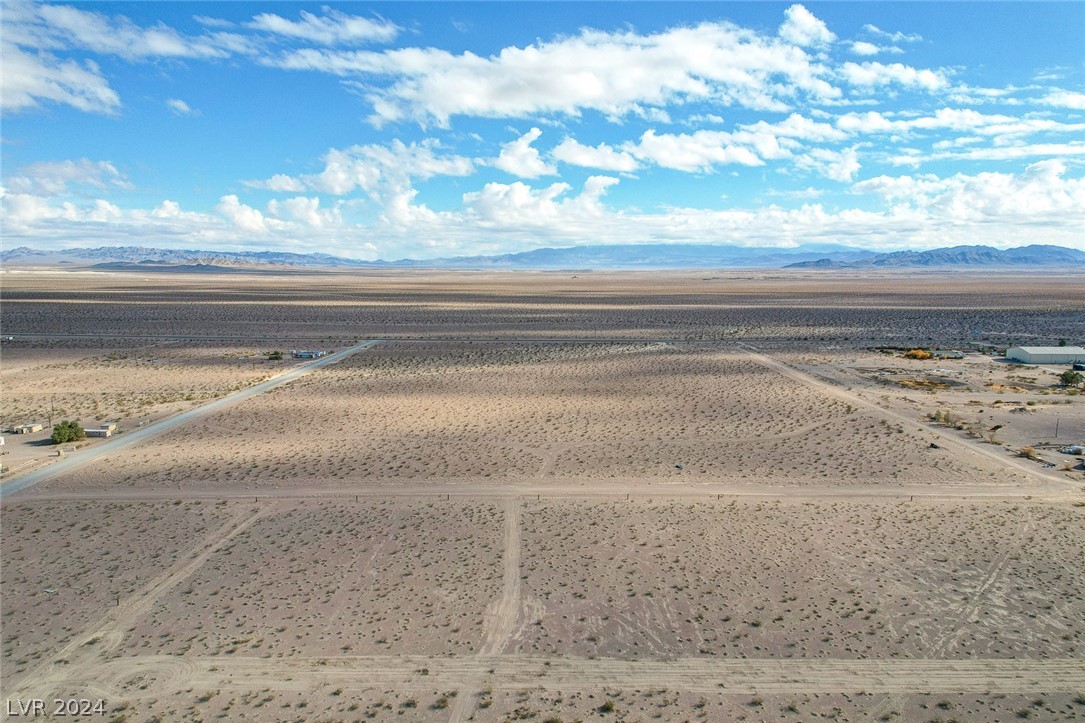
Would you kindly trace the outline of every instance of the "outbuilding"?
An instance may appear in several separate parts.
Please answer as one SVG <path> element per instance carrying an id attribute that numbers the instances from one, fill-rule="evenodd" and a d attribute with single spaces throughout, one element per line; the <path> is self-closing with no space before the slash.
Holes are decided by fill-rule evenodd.
<path id="1" fill-rule="evenodd" d="M 108 437 L 112 436 L 112 431 L 108 429 L 100 428 L 92 428 L 90 429 L 85 429 L 85 433 L 87 437 Z"/>
<path id="2" fill-rule="evenodd" d="M 16 434 L 29 434 L 39 432 L 44 429 L 44 425 L 40 423 L 29 423 L 14 427 L 12 431 Z"/>
<path id="3" fill-rule="evenodd" d="M 1077 362 L 1085 362 L 1085 348 L 1066 346 L 1062 347 L 1014 347 L 1007 350 L 1006 358 L 1015 362 L 1027 364 L 1071 364 Z"/>

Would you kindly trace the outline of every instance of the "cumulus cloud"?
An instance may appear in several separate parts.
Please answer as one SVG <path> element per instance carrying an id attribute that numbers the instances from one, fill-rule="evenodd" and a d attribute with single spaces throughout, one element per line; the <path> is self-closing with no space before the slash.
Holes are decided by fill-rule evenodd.
<path id="1" fill-rule="evenodd" d="M 234 226 L 243 231 L 254 233 L 265 233 L 268 229 L 263 215 L 258 209 L 242 204 L 237 196 L 232 194 L 222 196 L 219 203 L 216 207 L 217 212 Z"/>
<path id="2" fill-rule="evenodd" d="M 616 178 L 604 176 L 592 176 L 587 180 L 581 193 L 577 196 L 561 198 L 572 188 L 568 183 L 555 183 L 545 188 L 535 189 L 521 182 L 515 182 L 511 184 L 487 183 L 481 191 L 465 194 L 463 199 L 466 210 L 472 221 L 482 228 L 558 228 L 582 222 L 586 219 L 600 219 L 610 215 L 600 202 L 608 187 L 619 182 Z"/>
<path id="3" fill-rule="evenodd" d="M 3 71 L 0 75 L 0 107 L 5 111 L 18 111 L 37 107 L 46 102 L 68 105 L 81 111 L 113 115 L 122 107 L 120 97 L 101 73 L 97 64 L 90 60 L 82 61 L 62 60 L 47 52 L 27 53 L 5 37 L 1 47 Z"/>
<path id="4" fill-rule="evenodd" d="M 324 157 L 324 170 L 317 174 L 303 176 L 300 181 L 309 188 L 334 195 L 345 195 L 359 189 L 377 197 L 387 190 L 400 191 L 409 186 L 411 179 L 425 180 L 435 176 L 468 176 L 475 172 L 474 160 L 462 156 L 440 153 L 440 143 L 434 139 L 405 144 L 397 139 L 387 146 L 374 144 L 358 145 L 343 149 L 330 149 Z"/>
<path id="5" fill-rule="evenodd" d="M 320 198 L 299 196 L 283 200 L 271 200 L 268 204 L 268 213 L 276 218 L 291 220 L 311 228 L 320 228 L 341 224 L 342 219 L 338 208 L 326 210 L 320 209 Z"/>
<path id="6" fill-rule="evenodd" d="M 306 185 L 300 180 L 285 174 L 276 174 L 266 180 L 249 180 L 241 182 L 246 186 L 276 192 L 301 192 L 306 189 Z"/>
<path id="7" fill-rule="evenodd" d="M 853 41 L 850 45 L 851 52 L 857 55 L 864 56 L 871 56 L 880 53 L 886 53 L 899 54 L 904 52 L 900 47 L 894 46 L 882 46 L 866 41 Z"/>
<path id="8" fill-rule="evenodd" d="M 181 116 L 190 115 L 199 115 L 199 111 L 192 108 L 183 100 L 171 98 L 166 101 L 166 105 L 173 114 Z"/>
<path id="9" fill-rule="evenodd" d="M 852 182 L 860 169 L 857 150 L 853 147 L 848 149 L 836 150 L 821 148 L 814 148 L 797 157 L 796 164 L 799 168 L 811 169 L 828 179 L 841 182 Z"/>
<path id="10" fill-rule="evenodd" d="M 186 36 L 161 22 L 152 27 L 141 27 L 122 16 L 113 17 L 67 5 L 35 4 L 39 24 L 38 34 L 50 36 L 68 47 L 80 47 L 100 53 L 116 55 L 127 59 L 158 57 L 193 58 L 225 58 L 230 53 L 216 43 L 213 36 Z"/>
<path id="11" fill-rule="evenodd" d="M 875 194 L 895 203 L 948 220 L 977 222 L 1011 218 L 1020 221 L 1036 218 L 1053 225 L 1063 218 L 1085 231 L 1085 221 L 1081 220 L 1080 209 L 1085 207 L 1085 179 L 1064 178 L 1068 167 L 1062 159 L 1049 159 L 1029 165 L 1021 174 L 986 172 L 973 175 L 958 174 L 944 179 L 933 175 L 892 177 L 882 176 L 855 184 L 854 191 Z"/>
<path id="12" fill-rule="evenodd" d="M 541 137 L 541 130 L 537 127 L 532 129 L 516 140 L 503 144 L 499 155 L 493 162 L 494 166 L 510 174 L 523 178 L 535 178 L 545 175 L 552 175 L 556 174 L 556 168 L 543 161 L 537 149 L 532 144 Z"/>
<path id="13" fill-rule="evenodd" d="M 890 32 L 883 30 L 872 24 L 865 24 L 862 29 L 868 34 L 895 42 L 918 42 L 922 40 L 922 36 L 918 34 L 908 34 L 898 31 Z"/>
<path id="14" fill-rule="evenodd" d="M 896 85 L 933 92 L 947 87 L 949 83 L 943 70 L 919 69 L 899 63 L 885 64 L 878 62 L 855 63 L 848 61 L 840 67 L 840 74 L 850 85 L 871 88 L 889 85 Z"/>
<path id="15" fill-rule="evenodd" d="M 819 46 L 827 45 L 837 38 L 828 28 L 825 23 L 816 17 L 802 5 L 796 4 L 789 7 L 785 12 L 785 20 L 779 29 L 779 36 L 786 41 L 802 47 Z"/>
<path id="16" fill-rule="evenodd" d="M 1017 142 L 1012 144 L 973 148 L 966 150 L 938 150 L 934 152 L 926 153 L 913 150 L 891 157 L 889 162 L 897 166 L 916 166 L 933 161 L 948 160 L 989 161 L 1006 161 L 1045 156 L 1066 158 L 1085 155 L 1085 142 L 1074 141 L 1067 143 L 1031 143 Z M 970 142 L 976 142 L 983 139 L 966 139 L 959 145 L 966 145 Z"/>
<path id="17" fill-rule="evenodd" d="M 374 42 L 390 42 L 398 35 L 400 28 L 387 20 L 348 15 L 330 8 L 324 8 L 322 17 L 304 10 L 300 10 L 300 20 L 293 21 L 271 13 L 263 13 L 255 16 L 247 25 L 251 28 L 297 40 L 301 40 L 328 46 L 341 45 L 353 45 Z"/>
<path id="18" fill-rule="evenodd" d="M 665 168 L 690 172 L 711 170 L 712 166 L 734 164 L 752 166 L 764 165 L 763 161 L 749 148 L 732 143 L 731 133 L 704 130 L 689 134 L 659 134 L 650 129 L 643 134 L 635 145 L 627 145 L 626 150 L 639 159 L 651 162 Z"/>
<path id="19" fill-rule="evenodd" d="M 970 109 L 941 108 L 932 115 L 912 116 L 897 118 L 875 111 L 860 113 L 849 113 L 839 116 L 836 123 L 837 128 L 848 133 L 877 134 L 907 134 L 919 131 L 949 130 L 989 136 L 996 136 L 1002 139 L 1036 133 L 1075 133 L 1085 130 L 1085 123 L 1063 123 L 1052 119 L 1040 118 L 1023 118 L 999 114 L 986 114 Z"/>
<path id="20" fill-rule="evenodd" d="M 572 165 L 614 172 L 632 172 L 638 168 L 638 163 L 632 155 L 624 151 L 617 150 L 605 143 L 601 143 L 594 147 L 584 145 L 572 138 L 566 136 L 560 144 L 553 149 L 552 156 L 559 161 Z"/>
<path id="21" fill-rule="evenodd" d="M 524 47 L 509 46 L 486 58 L 470 52 L 456 54 L 433 48 L 403 48 L 380 52 L 300 49 L 267 61 L 282 68 L 324 72 L 348 78 L 389 78 L 391 83 L 356 82 L 356 86 L 373 104 L 372 122 L 379 124 L 410 119 L 446 126 L 453 115 L 519 118 L 550 114 L 577 115 L 589 109 L 614 118 L 662 109 L 671 104 L 697 100 L 764 110 L 785 110 L 796 97 L 819 99 L 839 97 L 840 91 L 828 82 L 829 71 L 798 47 L 727 22 L 678 27 L 645 36 L 631 31 L 610 33 L 586 29 L 577 34 Z"/>
<path id="22" fill-rule="evenodd" d="M 1085 93 L 1062 90 L 1052 90 L 1040 100 L 1041 103 L 1051 106 L 1076 110 L 1085 110 Z"/>
<path id="23" fill-rule="evenodd" d="M 109 189 L 131 189 L 132 185 L 124 174 L 119 171 L 111 162 L 105 161 L 96 162 L 84 158 L 76 160 L 54 161 L 33 163 L 19 169 L 18 174 L 6 179 L 5 184 L 12 192 L 48 196 L 64 195 L 72 191 L 84 192 L 93 191 L 100 192 Z"/>

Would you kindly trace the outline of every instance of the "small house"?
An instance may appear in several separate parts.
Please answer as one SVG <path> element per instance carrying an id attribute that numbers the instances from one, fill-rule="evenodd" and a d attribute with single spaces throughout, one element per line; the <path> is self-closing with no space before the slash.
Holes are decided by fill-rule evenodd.
<path id="1" fill-rule="evenodd" d="M 39 432 L 44 429 L 44 425 L 40 423 L 30 423 L 14 427 L 12 431 L 16 434 L 29 434 Z"/>
<path id="2" fill-rule="evenodd" d="M 86 429 L 84 430 L 87 437 L 112 437 L 112 430 L 107 429 L 103 428 L 94 428 L 92 429 Z"/>

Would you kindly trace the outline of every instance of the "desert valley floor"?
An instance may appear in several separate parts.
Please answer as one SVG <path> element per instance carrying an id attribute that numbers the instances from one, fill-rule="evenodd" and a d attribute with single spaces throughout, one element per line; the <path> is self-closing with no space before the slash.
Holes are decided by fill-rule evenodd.
<path id="1" fill-rule="evenodd" d="M 8 720 L 13 700 L 101 699 L 107 720 L 729 721 L 806 720 L 964 721 L 1085 720 L 1085 466 L 1063 446 L 1085 442 L 1085 394 L 1058 384 L 1055 366 L 1008 364 L 997 352 L 1010 345 L 1085 341 L 1085 275 L 1067 272 L 1043 280 L 1006 274 L 800 272 L 538 273 L 279 271 L 221 274 L 146 274 L 27 268 L 4 270 L 0 295 L 3 427 L 73 418 L 88 428 L 117 423 L 115 435 L 54 448 L 43 431 L 5 437 L 0 525 L 0 672 Z M 912 348 L 962 350 L 963 358 L 903 359 Z M 317 359 L 294 358 L 292 349 L 326 352 Z"/>

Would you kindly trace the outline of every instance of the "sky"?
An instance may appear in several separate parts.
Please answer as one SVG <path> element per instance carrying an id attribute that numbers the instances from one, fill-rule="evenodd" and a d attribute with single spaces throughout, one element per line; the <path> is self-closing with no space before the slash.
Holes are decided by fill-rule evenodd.
<path id="1" fill-rule="evenodd" d="M 361 259 L 428 258 L 517 252 L 543 247 L 617 243 L 706 243 L 777 247 L 830 243 L 883 251 L 977 244 L 1005 247 L 1046 242 L 1085 250 L 1085 2 L 586 3 L 50 2 L 3 1 L 2 12 L 2 190 L 4 249 L 131 245 L 194 249 L 320 252 Z"/>

